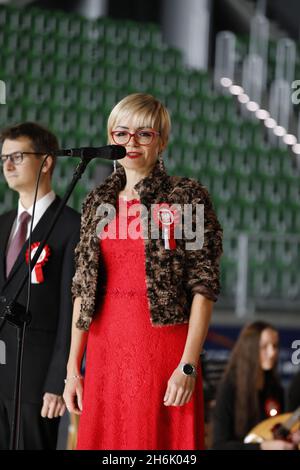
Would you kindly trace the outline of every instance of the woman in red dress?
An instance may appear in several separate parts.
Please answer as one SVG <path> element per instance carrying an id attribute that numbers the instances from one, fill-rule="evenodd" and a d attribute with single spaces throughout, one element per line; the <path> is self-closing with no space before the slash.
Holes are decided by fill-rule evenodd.
<path id="1" fill-rule="evenodd" d="M 108 134 L 111 144 L 125 145 L 127 153 L 110 177 L 87 197 L 82 214 L 81 240 L 76 250 L 76 272 L 73 283 L 74 307 L 71 347 L 64 396 L 69 411 L 80 415 L 77 449 L 133 449 L 156 450 L 202 449 L 204 445 L 204 427 L 201 373 L 199 358 L 206 335 L 214 302 L 219 292 L 219 261 L 222 249 L 221 245 L 222 231 L 214 213 L 207 190 L 195 180 L 167 176 L 161 157 L 167 144 L 170 128 L 170 119 L 166 108 L 151 95 L 135 94 L 123 99 L 112 111 L 108 121 Z M 175 228 L 179 227 L 178 204 L 190 204 L 195 210 L 196 204 L 204 204 L 204 239 L 202 244 L 187 248 L 187 234 L 176 240 Z M 85 376 L 81 377 L 81 362 L 86 349 Z M 191 226 L 195 227 L 200 218 L 193 213 Z M 157 227 L 158 237 L 153 236 L 153 227 Z"/>

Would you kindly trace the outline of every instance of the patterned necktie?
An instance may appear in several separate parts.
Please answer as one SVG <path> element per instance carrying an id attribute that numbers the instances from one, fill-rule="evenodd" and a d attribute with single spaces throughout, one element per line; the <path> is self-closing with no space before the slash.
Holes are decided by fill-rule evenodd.
<path id="1" fill-rule="evenodd" d="M 28 223 L 31 217 L 32 216 L 25 211 L 19 216 L 19 225 L 18 229 L 11 242 L 7 252 L 6 261 L 6 276 L 8 277 L 9 274 L 27 238 L 27 233 Z"/>

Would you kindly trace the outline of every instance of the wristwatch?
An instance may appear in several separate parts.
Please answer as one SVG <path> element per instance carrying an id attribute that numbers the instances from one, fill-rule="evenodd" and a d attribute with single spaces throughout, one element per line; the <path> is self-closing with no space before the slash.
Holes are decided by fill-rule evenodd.
<path id="1" fill-rule="evenodd" d="M 184 375 L 189 376 L 195 377 L 197 376 L 197 372 L 196 368 L 193 364 L 187 363 L 180 363 L 179 366 L 180 370 L 182 371 Z"/>

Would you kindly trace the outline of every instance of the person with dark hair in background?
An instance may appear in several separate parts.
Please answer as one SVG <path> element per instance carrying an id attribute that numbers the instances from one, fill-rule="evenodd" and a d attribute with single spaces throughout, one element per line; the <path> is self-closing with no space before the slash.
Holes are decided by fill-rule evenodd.
<path id="1" fill-rule="evenodd" d="M 213 449 L 220 450 L 226 449 L 231 450 L 293 450 L 298 442 L 289 442 L 277 439 L 265 440 L 260 443 L 244 443 L 244 439 L 253 427 L 262 421 L 273 416 L 283 413 L 284 409 L 284 393 L 276 371 L 278 357 L 279 339 L 278 331 L 270 324 L 260 321 L 256 321 L 243 328 L 233 349 L 218 390 L 214 413 L 213 432 Z"/>
<path id="2" fill-rule="evenodd" d="M 38 266 L 32 271 L 30 309 L 33 318 L 26 329 L 23 364 L 20 430 L 20 449 L 56 449 L 59 419 L 65 411 L 65 406 L 62 396 L 70 335 L 72 306 L 71 293 L 71 283 L 74 272 L 74 250 L 79 238 L 80 216 L 73 209 L 66 207 L 60 217 L 38 261 Z M 51 180 L 56 158 L 50 154 L 58 149 L 58 142 L 55 136 L 47 129 L 35 123 L 26 122 L 3 130 L 1 134 L 2 150 L 0 161 L 5 179 L 10 189 L 17 192 L 19 196 L 18 208 L 0 216 L 0 295 L 13 299 L 15 291 L 24 275 L 28 270 L 28 258 L 29 254 L 28 239 L 33 213 L 33 205 L 37 178 L 42 164 L 41 176 L 33 221 L 33 229 L 31 243 L 31 251 L 41 242 L 58 207 L 60 200 L 51 189 Z M 1 324 L 0 339 L 4 342 L 6 350 L 6 362 L 0 365 L 0 449 L 5 449 L 9 447 L 13 406 L 17 341 L 16 328 L 7 323 Z M 18 300 L 25 307 L 27 299 L 27 283 Z"/>

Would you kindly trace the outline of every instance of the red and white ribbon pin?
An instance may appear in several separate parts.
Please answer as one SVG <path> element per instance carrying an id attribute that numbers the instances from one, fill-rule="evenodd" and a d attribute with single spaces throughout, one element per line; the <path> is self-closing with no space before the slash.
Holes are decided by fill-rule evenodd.
<path id="1" fill-rule="evenodd" d="M 31 277 L 31 283 L 36 284 L 38 284 L 44 282 L 43 267 L 45 265 L 49 258 L 50 254 L 50 249 L 49 245 L 45 245 L 32 272 Z M 40 242 L 36 242 L 31 245 L 30 249 L 31 255 L 31 260 L 32 260 L 40 244 Z M 27 249 L 26 254 L 26 261 L 28 265 L 29 259 L 29 249 Z"/>
<path id="2" fill-rule="evenodd" d="M 154 209 L 153 215 L 156 223 L 162 228 L 162 232 L 164 241 L 164 245 L 165 249 L 176 249 L 176 243 L 174 234 L 175 228 L 175 223 L 178 223 L 178 215 L 175 210 L 172 210 L 168 204 L 164 203 L 162 204 L 158 204 Z"/>

